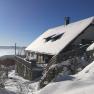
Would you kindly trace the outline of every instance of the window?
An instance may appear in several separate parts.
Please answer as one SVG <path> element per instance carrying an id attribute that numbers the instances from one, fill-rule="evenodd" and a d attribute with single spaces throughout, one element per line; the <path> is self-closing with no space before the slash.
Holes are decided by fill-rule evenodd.
<path id="1" fill-rule="evenodd" d="M 64 33 L 62 33 L 57 35 L 55 34 L 50 36 L 46 38 L 44 38 L 45 40 L 45 42 L 52 41 L 52 42 L 57 40 L 61 38 Z"/>
<path id="2" fill-rule="evenodd" d="M 60 34 L 55 36 L 53 36 L 52 41 L 55 41 L 61 38 L 63 34 L 64 33 Z"/>
<path id="3" fill-rule="evenodd" d="M 56 35 L 55 33 L 54 35 L 52 35 L 46 38 L 44 38 L 46 42 L 50 41 L 52 38 L 52 37 Z"/>

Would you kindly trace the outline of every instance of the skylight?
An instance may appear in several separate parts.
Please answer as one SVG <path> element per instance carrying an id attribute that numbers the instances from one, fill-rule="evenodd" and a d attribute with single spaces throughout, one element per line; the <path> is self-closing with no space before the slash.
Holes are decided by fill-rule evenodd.
<path id="1" fill-rule="evenodd" d="M 52 35 L 46 38 L 44 38 L 46 42 L 50 41 L 52 38 L 52 37 L 56 35 L 55 33 L 54 35 Z"/>
<path id="2" fill-rule="evenodd" d="M 64 33 L 57 35 L 52 37 L 52 40 L 50 41 L 55 41 L 61 38 Z"/>
<path id="3" fill-rule="evenodd" d="M 55 34 L 50 36 L 46 38 L 44 38 L 45 40 L 45 42 L 52 41 L 52 42 L 57 40 L 61 38 L 64 33 L 60 33 L 62 34 Z"/>

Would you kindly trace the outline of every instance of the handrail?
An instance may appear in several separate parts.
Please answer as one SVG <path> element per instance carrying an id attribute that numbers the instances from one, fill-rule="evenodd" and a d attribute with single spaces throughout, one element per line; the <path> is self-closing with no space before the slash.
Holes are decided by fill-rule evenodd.
<path id="1" fill-rule="evenodd" d="M 22 58 L 18 56 L 15 56 L 15 60 L 20 63 L 21 63 L 27 67 L 31 70 L 33 69 L 30 67 L 32 67 L 30 62 L 26 61 Z"/>

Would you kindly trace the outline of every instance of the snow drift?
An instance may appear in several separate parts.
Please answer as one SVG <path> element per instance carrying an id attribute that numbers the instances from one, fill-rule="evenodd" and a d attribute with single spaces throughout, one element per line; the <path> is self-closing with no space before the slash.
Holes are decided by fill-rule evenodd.
<path id="1" fill-rule="evenodd" d="M 94 61 L 86 67 L 80 72 L 78 74 L 69 76 L 65 76 L 61 74 L 58 75 L 56 80 L 53 80 L 55 81 L 49 84 L 45 87 L 36 93 L 37 94 L 93 94 L 94 90 Z"/>

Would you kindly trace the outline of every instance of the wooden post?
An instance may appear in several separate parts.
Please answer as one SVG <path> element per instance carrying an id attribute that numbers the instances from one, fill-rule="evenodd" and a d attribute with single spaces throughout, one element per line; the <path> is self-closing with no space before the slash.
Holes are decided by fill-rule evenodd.
<path id="1" fill-rule="evenodd" d="M 16 42 L 15 44 L 15 57 L 16 55 Z"/>

